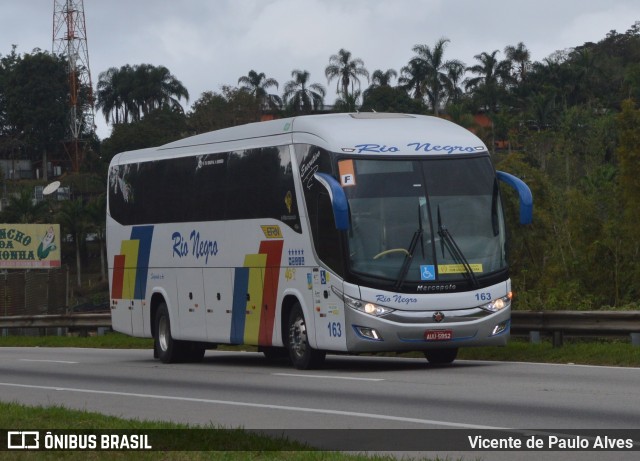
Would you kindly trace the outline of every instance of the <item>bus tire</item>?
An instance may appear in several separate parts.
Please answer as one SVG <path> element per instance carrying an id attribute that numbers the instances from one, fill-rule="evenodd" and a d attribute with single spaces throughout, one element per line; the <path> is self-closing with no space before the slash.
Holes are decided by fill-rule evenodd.
<path id="1" fill-rule="evenodd" d="M 168 310 L 166 303 L 162 302 L 159 306 L 155 319 L 155 332 L 156 332 L 154 357 L 156 354 L 162 363 L 173 363 L 185 360 L 185 348 L 183 343 L 172 338 L 170 320 Z"/>
<path id="2" fill-rule="evenodd" d="M 325 352 L 313 349 L 309 344 L 305 319 L 300 304 L 296 303 L 291 309 L 287 326 L 287 346 L 292 364 L 298 369 L 313 369 L 321 366 L 325 358 Z"/>
<path id="3" fill-rule="evenodd" d="M 456 359 L 458 351 L 458 348 L 448 348 L 444 349 L 436 349 L 432 350 L 424 351 L 424 355 L 430 364 L 439 365 L 443 365 L 452 363 Z"/>

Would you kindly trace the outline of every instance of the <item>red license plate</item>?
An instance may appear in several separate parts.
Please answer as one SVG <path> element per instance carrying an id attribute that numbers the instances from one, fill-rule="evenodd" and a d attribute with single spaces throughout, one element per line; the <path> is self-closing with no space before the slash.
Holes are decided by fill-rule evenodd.
<path id="1" fill-rule="evenodd" d="M 443 341 L 452 339 L 452 330 L 426 330 L 424 334 L 425 340 L 430 341 Z"/>

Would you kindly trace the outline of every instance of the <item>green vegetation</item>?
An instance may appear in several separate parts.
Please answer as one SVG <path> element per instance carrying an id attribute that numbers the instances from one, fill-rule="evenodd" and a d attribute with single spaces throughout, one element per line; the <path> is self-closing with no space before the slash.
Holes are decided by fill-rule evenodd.
<path id="1" fill-rule="evenodd" d="M 631 367 L 640 367 L 640 347 L 633 346 L 629 341 L 599 339 L 595 340 L 577 339 L 573 340 L 565 340 L 562 347 L 553 347 L 551 341 L 543 341 L 538 344 L 533 344 L 523 340 L 511 340 L 507 346 L 498 348 L 494 347 L 466 348 L 460 350 L 458 358 L 469 360 L 485 360 L 568 364 L 601 365 Z"/>
<path id="2" fill-rule="evenodd" d="M 0 55 L 0 158 L 17 161 L 29 159 L 35 166 L 47 162 L 63 167 L 62 185 L 72 189 L 71 203 L 52 202 L 50 207 L 36 206 L 28 199 L 34 186 L 48 184 L 42 170 L 40 180 L 0 179 L 7 205 L 0 214 L 1 221 L 58 222 L 71 241 L 63 246 L 63 261 L 73 269 L 74 296 L 70 304 L 88 300 L 75 296 L 86 292 L 87 279 L 105 281 L 104 240 L 104 187 L 108 162 L 117 152 L 159 145 L 189 135 L 263 119 L 303 113 L 362 110 L 389 111 L 430 114 L 445 117 L 474 131 L 489 146 L 497 167 L 525 179 L 534 195 L 534 224 L 525 227 L 517 226 L 516 195 L 505 187 L 503 197 L 511 225 L 509 255 L 513 285 L 518 294 L 513 308 L 526 310 L 638 308 L 640 296 L 640 228 L 636 204 L 640 201 L 638 181 L 640 140 L 637 129 L 640 113 L 634 102 L 640 98 L 640 21 L 623 33 L 612 30 L 603 39 L 556 52 L 539 62 L 532 62 L 526 44 L 505 45 L 503 50 L 479 50 L 472 63 L 464 63 L 447 54 L 450 40 L 443 36 L 432 44 L 417 44 L 406 52 L 407 64 L 396 70 L 368 70 L 365 63 L 343 47 L 329 57 L 324 76 L 328 84 L 335 85 L 338 97 L 332 108 L 325 105 L 326 88 L 304 69 L 293 69 L 290 80 L 281 85 L 273 78 L 253 69 L 237 80 L 238 86 L 224 85 L 220 92 L 206 91 L 185 110 L 181 104 L 190 100 L 188 89 L 166 67 L 130 63 L 98 73 L 96 108 L 113 128 L 110 138 L 100 140 L 82 125 L 82 156 L 71 156 L 64 141 L 69 139 L 64 122 L 69 90 L 64 59 L 39 50 L 19 55 L 15 47 L 6 55 Z M 81 108 L 90 103 L 88 88 L 79 93 Z M 87 235 L 98 237 L 87 243 Z"/>

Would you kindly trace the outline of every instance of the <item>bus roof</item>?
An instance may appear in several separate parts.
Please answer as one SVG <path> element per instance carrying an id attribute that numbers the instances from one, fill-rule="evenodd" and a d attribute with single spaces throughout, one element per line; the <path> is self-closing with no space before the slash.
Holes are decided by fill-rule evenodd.
<path id="1" fill-rule="evenodd" d="M 157 147 L 121 153 L 114 157 L 111 163 L 125 163 L 179 156 L 184 156 L 295 143 L 305 143 L 317 145 L 329 151 L 352 154 L 374 154 L 431 155 L 465 154 L 488 151 L 480 139 L 469 131 L 445 119 L 421 115 L 367 112 L 363 113 L 343 113 L 301 116 L 254 123 L 218 130 L 189 137 Z"/>

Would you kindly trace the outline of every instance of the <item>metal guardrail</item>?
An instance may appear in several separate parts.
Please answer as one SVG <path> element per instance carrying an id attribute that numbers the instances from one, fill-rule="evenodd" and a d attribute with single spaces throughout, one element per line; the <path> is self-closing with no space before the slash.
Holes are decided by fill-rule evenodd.
<path id="1" fill-rule="evenodd" d="M 32 315 L 0 317 L 0 328 L 47 328 L 66 327 L 70 328 L 75 327 L 93 328 L 106 327 L 111 327 L 111 315 L 108 311 L 107 313 L 77 314 Z"/>
<path id="2" fill-rule="evenodd" d="M 546 311 L 542 312 L 528 311 L 512 311 L 512 317 L 511 330 L 513 334 L 530 334 L 532 338 L 539 337 L 540 332 L 553 334 L 553 343 L 557 346 L 561 345 L 564 334 L 583 336 L 631 335 L 631 340 L 634 345 L 640 345 L 640 311 Z M 22 328 L 77 327 L 90 328 L 111 327 L 111 315 L 109 311 L 102 313 L 80 313 L 48 315 L 0 316 L 0 328 Z"/>
<path id="3" fill-rule="evenodd" d="M 541 312 L 529 311 L 512 311 L 512 321 L 511 330 L 515 333 L 527 333 L 531 331 L 553 332 L 560 331 L 569 334 L 615 335 L 622 334 L 640 333 L 640 311 L 545 311 Z"/>

